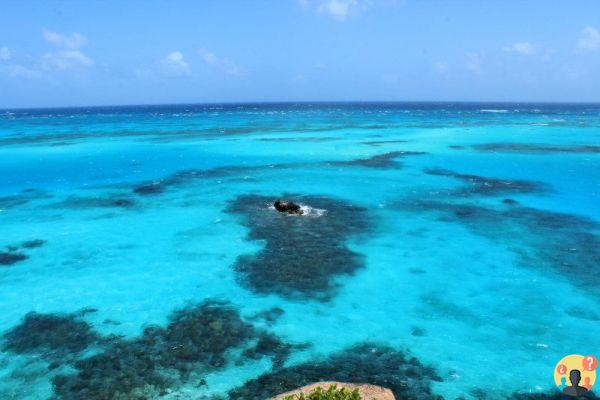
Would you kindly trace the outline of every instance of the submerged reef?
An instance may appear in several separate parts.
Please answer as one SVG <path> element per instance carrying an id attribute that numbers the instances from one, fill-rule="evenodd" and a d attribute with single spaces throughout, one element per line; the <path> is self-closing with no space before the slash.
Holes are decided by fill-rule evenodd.
<path id="1" fill-rule="evenodd" d="M 126 196 L 114 195 L 109 195 L 107 196 L 85 197 L 75 196 L 71 196 L 60 202 L 54 204 L 51 206 L 58 208 L 78 209 L 95 208 L 120 208 L 125 209 L 134 207 L 136 204 L 134 200 Z"/>
<path id="2" fill-rule="evenodd" d="M 260 138 L 255 140 L 261 141 L 272 142 L 322 142 L 337 141 L 341 139 L 337 137 L 275 137 L 273 138 Z"/>
<path id="3" fill-rule="evenodd" d="M 145 196 L 159 195 L 165 192 L 170 188 L 180 186 L 194 180 L 205 179 L 213 179 L 250 174 L 254 172 L 265 170 L 291 168 L 295 164 L 271 164 L 269 165 L 247 166 L 230 166 L 218 167 L 210 169 L 200 169 L 182 170 L 160 179 L 134 184 L 132 188 L 132 192 L 138 195 Z"/>
<path id="4" fill-rule="evenodd" d="M 365 141 L 360 143 L 364 144 L 377 147 L 383 144 L 389 144 L 406 143 L 409 141 L 407 140 L 378 140 L 374 141 Z"/>
<path id="5" fill-rule="evenodd" d="M 247 239 L 264 241 L 265 247 L 257 253 L 239 257 L 235 265 L 241 284 L 258 293 L 265 294 L 273 293 L 290 298 L 314 299 L 326 301 L 334 294 L 336 285 L 334 281 L 337 276 L 352 273 L 363 266 L 362 256 L 346 247 L 345 242 L 350 236 L 365 232 L 369 224 L 367 210 L 344 201 L 325 197 L 285 195 L 285 197 L 303 205 L 308 205 L 314 210 L 324 210 L 321 216 L 308 214 L 303 216 L 282 214 L 269 207 L 276 196 L 242 195 L 238 197 L 230 203 L 227 212 L 241 216 L 243 225 L 251 229 Z"/>
<path id="6" fill-rule="evenodd" d="M 425 155 L 425 152 L 405 151 L 393 151 L 386 153 L 380 154 L 367 158 L 362 158 L 346 161 L 332 161 L 328 163 L 329 165 L 342 166 L 358 166 L 370 168 L 383 169 L 401 168 L 402 164 L 395 159 L 412 155 Z"/>
<path id="7" fill-rule="evenodd" d="M 244 385 L 229 392 L 230 400 L 264 400 L 285 392 L 319 381 L 339 381 L 351 383 L 367 383 L 385 387 L 391 389 L 397 399 L 441 399 L 441 397 L 433 395 L 430 386 L 431 381 L 442 381 L 433 368 L 425 366 L 416 359 L 390 347 L 369 343 L 362 343 L 335 354 L 325 359 L 315 360 L 268 373 L 257 378 L 247 381 Z"/>
<path id="8" fill-rule="evenodd" d="M 22 243 L 21 242 L 21 247 L 29 249 L 42 247 L 46 242 L 45 240 L 39 239 L 32 239 L 34 240 L 29 240 Z"/>
<path id="9" fill-rule="evenodd" d="M 206 301 L 199 305 L 174 312 L 166 328 L 154 326 L 145 329 L 140 337 L 132 339 L 115 339 L 107 343 L 103 351 L 73 363 L 76 373 L 59 375 L 52 380 L 56 399 L 80 400 L 89 399 L 140 399 L 162 394 L 170 387 L 176 387 L 192 378 L 202 382 L 202 374 L 224 367 L 228 362 L 227 357 L 234 349 L 243 350 L 240 362 L 265 356 L 271 358 L 276 369 L 282 366 L 293 347 L 272 334 L 258 330 L 252 325 L 243 321 L 237 310 L 226 302 Z"/>
<path id="10" fill-rule="evenodd" d="M 274 307 L 272 308 L 258 313 L 248 318 L 252 321 L 262 319 L 268 324 L 272 324 L 278 320 L 284 313 L 284 310 L 278 307 Z"/>
<path id="11" fill-rule="evenodd" d="M 10 266 L 16 263 L 27 260 L 29 256 L 18 249 L 33 249 L 41 247 L 47 242 L 40 239 L 34 239 L 32 240 L 25 241 L 18 245 L 10 245 L 6 247 L 6 251 L 0 251 L 0 266 Z"/>
<path id="12" fill-rule="evenodd" d="M 4 334 L 3 339 L 2 350 L 18 354 L 38 354 L 46 359 L 55 360 L 67 357 L 73 353 L 79 353 L 98 340 L 98 336 L 93 331 L 88 323 L 80 319 L 77 315 L 69 314 L 44 314 L 33 312 L 26 315 L 21 323 Z"/>
<path id="13" fill-rule="evenodd" d="M 5 210 L 15 208 L 19 206 L 24 205 L 32 201 L 51 198 L 52 196 L 45 192 L 40 190 L 34 189 L 25 189 L 17 194 L 9 196 L 4 196 L 0 197 L 0 210 Z"/>
<path id="14" fill-rule="evenodd" d="M 509 194 L 543 193 L 549 191 L 548 187 L 544 183 L 524 180 L 502 179 L 469 174 L 463 174 L 445 169 L 428 169 L 424 171 L 429 175 L 444 176 L 460 180 L 466 184 L 462 187 L 453 193 L 462 196 L 476 195 L 483 196 L 495 196 Z"/>
<path id="15" fill-rule="evenodd" d="M 294 345 L 283 342 L 280 338 L 273 334 L 265 332 L 261 332 L 255 345 L 244 351 L 244 356 L 253 359 L 258 359 L 264 356 L 269 356 L 272 360 L 274 369 L 280 369 L 294 349 L 302 349 L 306 348 L 306 345 Z"/>
<path id="16" fill-rule="evenodd" d="M 600 245 L 599 224 L 592 220 L 584 217 L 516 205 L 506 205 L 496 208 L 466 203 L 458 203 L 450 201 L 421 200 L 405 205 L 411 209 L 421 212 L 435 212 L 440 214 L 440 220 L 464 225 L 474 233 L 489 238 L 497 243 L 505 243 L 507 247 L 519 255 L 522 265 L 535 268 L 549 268 L 566 277 L 580 287 L 600 295 Z"/>
<path id="17" fill-rule="evenodd" d="M 5 252 L 0 252 L 0 266 L 10 266 L 18 262 L 26 260 L 29 257 L 25 255 L 25 254 L 13 251 L 9 251 Z"/>
<path id="18" fill-rule="evenodd" d="M 477 144 L 472 146 L 473 149 L 484 152 L 498 152 L 521 153 L 535 154 L 554 153 L 600 153 L 600 146 L 594 145 L 563 145 L 541 144 L 519 143 L 489 143 L 487 144 Z"/>

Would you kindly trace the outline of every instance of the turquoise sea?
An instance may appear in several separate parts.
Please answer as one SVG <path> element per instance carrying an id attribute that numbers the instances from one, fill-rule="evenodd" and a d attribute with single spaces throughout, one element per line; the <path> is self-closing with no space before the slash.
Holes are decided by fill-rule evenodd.
<path id="1" fill-rule="evenodd" d="M 554 393 L 553 374 L 555 363 L 567 354 L 600 354 L 600 105 L 573 104 L 363 103 L 235 104 L 8 110 L 0 111 L 0 399 L 262 399 L 316 380 L 368 382 L 392 388 L 399 399 L 463 399 L 537 398 Z M 302 217 L 280 214 L 270 206 L 278 198 L 293 199 L 311 211 Z"/>

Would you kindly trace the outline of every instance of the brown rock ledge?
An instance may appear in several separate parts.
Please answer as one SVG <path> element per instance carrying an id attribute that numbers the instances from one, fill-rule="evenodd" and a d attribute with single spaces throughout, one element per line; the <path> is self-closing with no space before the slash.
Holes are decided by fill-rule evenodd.
<path id="1" fill-rule="evenodd" d="M 284 393 L 272 398 L 271 400 L 281 400 L 290 395 L 299 395 L 301 392 L 307 395 L 314 391 L 318 386 L 326 390 L 331 386 L 335 384 L 337 388 L 346 388 L 350 390 L 358 389 L 362 400 L 396 400 L 390 389 L 385 388 L 369 384 L 357 384 L 329 381 L 324 382 L 318 382 Z"/>

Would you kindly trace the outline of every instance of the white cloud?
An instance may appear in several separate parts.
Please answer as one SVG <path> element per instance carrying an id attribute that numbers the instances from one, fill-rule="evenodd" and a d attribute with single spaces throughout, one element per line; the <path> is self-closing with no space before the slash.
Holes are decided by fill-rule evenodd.
<path id="1" fill-rule="evenodd" d="M 581 35 L 579 39 L 577 49 L 583 52 L 592 52 L 600 50 L 600 31 L 593 27 L 588 26 L 582 30 Z"/>
<path id="2" fill-rule="evenodd" d="M 80 49 L 87 44 L 87 39 L 79 33 L 63 34 L 44 29 L 43 34 L 44 39 L 58 48 L 55 51 L 47 52 L 39 59 L 29 60 L 24 64 L 13 64 L 2 67 L 1 72 L 9 76 L 16 77 L 33 79 L 48 76 L 52 72 L 61 72 L 75 69 L 88 68 L 94 66 L 94 60 Z M 0 49 L 0 60 L 7 60 L 12 59 L 12 55 L 6 46 Z"/>
<path id="3" fill-rule="evenodd" d="M 48 71 L 62 71 L 79 68 L 93 67 L 95 61 L 81 50 L 87 43 L 87 38 L 79 33 L 65 34 L 58 33 L 44 28 L 43 35 L 47 41 L 60 49 L 54 52 L 50 52 L 45 54 L 42 59 L 40 69 Z"/>
<path id="4" fill-rule="evenodd" d="M 320 13 L 325 13 L 334 19 L 340 21 L 344 21 L 355 7 L 358 5 L 358 0 L 325 0 L 318 5 L 317 10 Z"/>
<path id="5" fill-rule="evenodd" d="M 162 64 L 168 73 L 177 74 L 189 74 L 191 71 L 191 67 L 189 63 L 185 61 L 184 57 L 182 53 L 178 51 L 174 51 L 169 54 L 162 60 Z"/>
<path id="6" fill-rule="evenodd" d="M 225 58 L 221 58 L 212 52 L 205 49 L 200 49 L 199 52 L 203 59 L 206 64 L 210 65 L 219 69 L 227 74 L 234 76 L 238 76 L 243 75 L 245 71 L 241 68 L 231 61 Z"/>
<path id="7" fill-rule="evenodd" d="M 508 45 L 503 48 L 504 51 L 509 52 L 517 53 L 523 55 L 529 55 L 534 53 L 535 49 L 533 45 L 529 42 L 515 42 L 515 43 Z"/>
<path id="8" fill-rule="evenodd" d="M 62 71 L 77 68 L 86 67 L 90 67 L 94 65 L 94 61 L 92 59 L 82 52 L 77 50 L 61 50 L 59 51 L 45 54 L 42 61 L 42 69 L 47 70 L 51 70 Z"/>
<path id="9" fill-rule="evenodd" d="M 87 42 L 87 38 L 84 36 L 76 32 L 71 34 L 61 34 L 44 28 L 43 32 L 44 38 L 50 43 L 56 46 L 65 48 L 74 49 L 78 49 L 84 46 Z"/>
<path id="10" fill-rule="evenodd" d="M 6 61 L 11 59 L 11 54 L 10 50 L 6 47 L 1 47 L 0 50 L 0 60 Z"/>

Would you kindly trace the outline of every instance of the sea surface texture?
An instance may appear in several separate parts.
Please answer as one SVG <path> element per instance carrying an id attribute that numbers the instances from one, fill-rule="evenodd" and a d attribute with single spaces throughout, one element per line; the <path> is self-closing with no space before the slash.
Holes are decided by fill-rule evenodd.
<path id="1" fill-rule="evenodd" d="M 262 399 L 319 380 L 367 382 L 391 388 L 399 399 L 525 399 L 552 393 L 555 363 L 567 354 L 598 354 L 600 347 L 600 105 L 363 103 L 359 104 L 292 104 L 163 106 L 0 111 L 0 399 L 110 400 L 115 399 Z M 278 197 L 296 201 L 304 207 L 304 216 L 281 215 L 271 207 Z"/>

